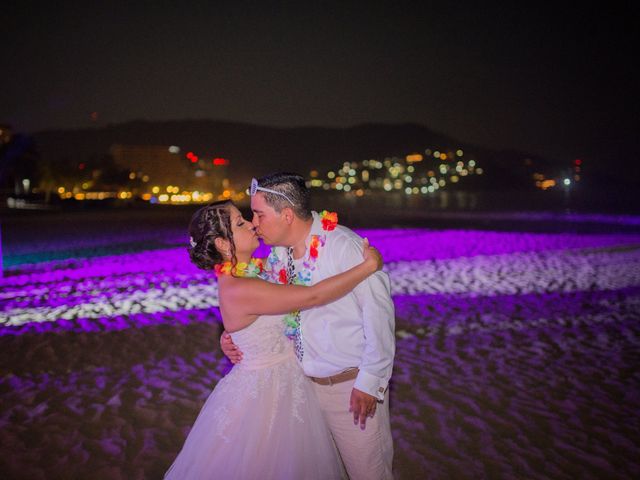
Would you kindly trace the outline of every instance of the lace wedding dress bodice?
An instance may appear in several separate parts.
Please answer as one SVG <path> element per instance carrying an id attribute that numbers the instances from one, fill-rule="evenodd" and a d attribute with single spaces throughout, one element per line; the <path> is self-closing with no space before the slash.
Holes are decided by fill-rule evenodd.
<path id="1" fill-rule="evenodd" d="M 292 343 L 284 334 L 283 315 L 263 315 L 247 327 L 231 334 L 232 339 L 235 344 L 243 353 L 243 360 L 235 368 L 251 370 L 274 365 L 284 360 L 293 354 Z"/>

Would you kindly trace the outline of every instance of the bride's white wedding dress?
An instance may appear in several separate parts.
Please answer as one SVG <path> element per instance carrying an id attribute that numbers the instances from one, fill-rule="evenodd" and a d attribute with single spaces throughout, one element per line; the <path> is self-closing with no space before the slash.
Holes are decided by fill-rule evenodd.
<path id="1" fill-rule="evenodd" d="M 220 380 L 202 408 L 180 452 L 164 478 L 173 480 L 218 479 L 293 479 L 315 479 L 322 480 L 345 478 L 342 465 L 310 384 L 304 375 L 294 355 L 292 344 L 284 335 L 282 316 L 268 316 L 264 315 L 244 329 L 231 334 L 233 341 L 243 353 L 243 360 L 232 368 L 230 373 Z"/>

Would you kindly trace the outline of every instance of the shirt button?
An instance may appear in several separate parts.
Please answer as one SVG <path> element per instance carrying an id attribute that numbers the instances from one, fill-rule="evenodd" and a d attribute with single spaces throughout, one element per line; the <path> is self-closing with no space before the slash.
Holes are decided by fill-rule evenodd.
<path id="1" fill-rule="evenodd" d="M 384 391 L 384 388 L 381 387 L 380 386 L 378 391 L 381 393 L 385 392 Z"/>

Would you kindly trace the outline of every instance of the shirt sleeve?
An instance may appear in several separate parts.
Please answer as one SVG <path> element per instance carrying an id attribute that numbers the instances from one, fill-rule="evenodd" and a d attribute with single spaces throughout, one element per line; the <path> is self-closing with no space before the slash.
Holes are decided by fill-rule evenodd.
<path id="1" fill-rule="evenodd" d="M 353 292 L 356 298 L 362 316 L 365 345 L 359 368 L 359 372 L 354 387 L 383 401 L 392 373 L 395 350 L 395 311 L 390 291 L 390 283 L 388 275 L 382 271 L 378 271 L 359 284 Z M 337 249 L 341 254 L 337 256 L 343 271 L 362 262 L 362 246 L 360 238 L 355 234 L 351 237 L 341 239 L 342 247 Z"/>

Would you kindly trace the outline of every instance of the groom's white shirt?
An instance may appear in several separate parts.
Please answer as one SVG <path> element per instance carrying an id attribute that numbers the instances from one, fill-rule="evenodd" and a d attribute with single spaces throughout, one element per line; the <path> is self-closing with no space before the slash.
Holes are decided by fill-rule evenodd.
<path id="1" fill-rule="evenodd" d="M 391 378 L 395 351 L 395 312 L 390 293 L 389 275 L 379 270 L 359 284 L 351 293 L 330 304 L 301 312 L 301 332 L 304 351 L 302 366 L 306 376 L 325 377 L 334 375 L 350 367 L 358 367 L 359 371 L 354 387 L 381 400 Z M 362 238 L 348 228 L 338 225 L 334 231 L 324 232 L 318 213 L 313 212 L 313 222 L 307 241 L 307 255 L 312 235 L 326 235 L 326 244 L 321 250 L 311 277 L 312 284 L 344 271 L 362 262 Z M 280 246 L 277 250 L 278 257 L 286 259 L 286 249 Z M 295 262 L 296 271 L 301 271 L 303 258 Z"/>

